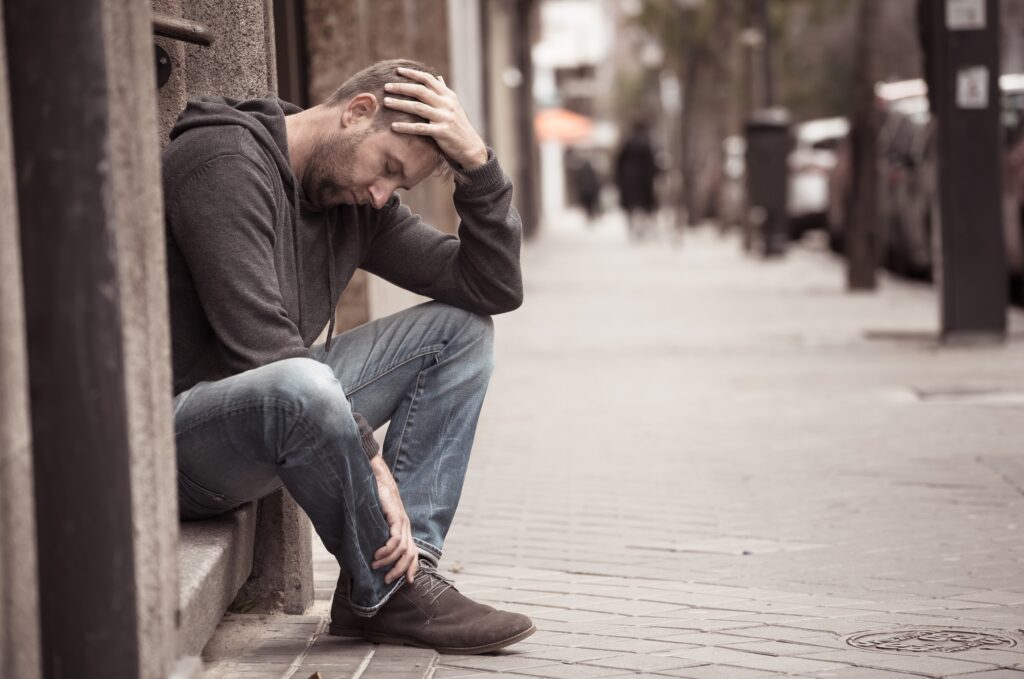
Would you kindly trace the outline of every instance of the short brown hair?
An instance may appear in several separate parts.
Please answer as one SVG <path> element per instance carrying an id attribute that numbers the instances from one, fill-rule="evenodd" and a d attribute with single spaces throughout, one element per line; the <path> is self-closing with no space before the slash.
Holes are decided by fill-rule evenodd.
<path id="1" fill-rule="evenodd" d="M 390 128 L 392 122 L 409 122 L 418 123 L 427 122 L 424 118 L 384 106 L 383 101 L 385 96 L 418 102 L 417 98 L 390 92 L 385 93 L 384 86 L 390 82 L 401 82 L 414 83 L 417 82 L 398 73 L 399 67 L 422 71 L 437 77 L 438 73 L 436 69 L 424 63 L 408 59 L 392 59 L 378 62 L 361 70 L 350 77 L 325 100 L 324 104 L 329 107 L 341 106 L 359 94 L 365 93 L 374 94 L 379 104 L 379 109 L 373 124 L 374 129 Z M 437 174 L 445 178 L 453 176 L 457 182 L 463 179 L 431 136 L 421 135 L 421 139 L 430 145 L 435 152 L 438 160 Z"/>

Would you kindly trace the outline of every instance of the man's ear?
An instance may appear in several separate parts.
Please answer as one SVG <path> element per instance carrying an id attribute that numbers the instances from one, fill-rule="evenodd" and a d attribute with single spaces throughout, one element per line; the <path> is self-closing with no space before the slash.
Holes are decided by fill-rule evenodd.
<path id="1" fill-rule="evenodd" d="M 347 127 L 362 121 L 371 119 L 377 114 L 379 107 L 379 103 L 376 97 L 370 93 L 361 93 L 352 97 L 345 105 L 342 111 L 341 118 L 341 127 Z"/>

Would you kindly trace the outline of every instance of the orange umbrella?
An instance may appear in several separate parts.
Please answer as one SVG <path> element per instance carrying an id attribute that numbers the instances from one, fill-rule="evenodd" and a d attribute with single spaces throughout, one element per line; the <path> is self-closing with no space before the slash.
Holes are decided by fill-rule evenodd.
<path id="1" fill-rule="evenodd" d="M 562 108 L 547 108 L 537 112 L 535 116 L 535 132 L 539 141 L 559 141 L 566 144 L 570 144 L 582 141 L 588 138 L 592 131 L 593 123 L 590 118 Z"/>

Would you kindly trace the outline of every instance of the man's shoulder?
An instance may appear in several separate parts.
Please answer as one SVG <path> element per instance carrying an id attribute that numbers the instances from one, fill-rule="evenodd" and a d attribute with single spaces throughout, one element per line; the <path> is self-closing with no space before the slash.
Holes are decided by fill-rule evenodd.
<path id="1" fill-rule="evenodd" d="M 258 144 L 248 130 L 238 126 L 225 126 L 223 127 L 201 127 L 186 131 L 172 140 L 164 150 L 162 156 L 165 184 L 165 188 L 184 182 L 201 169 L 216 161 L 229 162 L 252 163 L 262 168 L 266 165 L 267 161 Z"/>

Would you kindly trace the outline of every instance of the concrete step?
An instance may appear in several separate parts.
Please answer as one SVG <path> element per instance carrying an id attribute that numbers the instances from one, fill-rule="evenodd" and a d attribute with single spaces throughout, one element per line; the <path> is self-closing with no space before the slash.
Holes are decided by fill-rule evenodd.
<path id="1" fill-rule="evenodd" d="M 253 561 L 253 549 L 257 515 L 256 504 L 252 503 L 221 517 L 207 520 L 182 523 L 178 550 L 180 582 L 179 607 L 181 614 L 179 629 L 179 656 L 198 656 L 218 625 L 239 590 L 251 573 Z"/>

